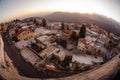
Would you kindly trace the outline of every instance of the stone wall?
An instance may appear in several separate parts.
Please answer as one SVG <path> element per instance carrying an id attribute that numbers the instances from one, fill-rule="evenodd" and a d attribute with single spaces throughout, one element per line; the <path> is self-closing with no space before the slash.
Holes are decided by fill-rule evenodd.
<path id="1" fill-rule="evenodd" d="M 120 68 L 120 59 L 118 54 L 117 56 L 108 62 L 104 64 L 100 67 L 96 69 L 88 71 L 89 72 L 82 73 L 75 75 L 64 78 L 54 79 L 50 79 L 53 80 L 110 80 L 116 73 Z"/>
<path id="2" fill-rule="evenodd" d="M 120 55 L 117 55 L 117 56 L 108 62 L 104 64 L 99 67 L 86 72 L 81 73 L 74 75 L 66 77 L 61 78 L 57 78 L 51 79 L 53 78 L 49 79 L 43 79 L 46 80 L 109 80 L 113 77 L 120 67 L 120 58 L 118 56 Z M 14 75 L 14 76 L 11 74 L 5 71 L 4 73 L 3 70 L 1 72 L 1 68 L 0 70 L 0 74 L 2 74 L 3 71 L 4 74 L 5 75 L 0 75 L 7 80 L 43 80 L 41 79 L 29 78 L 18 76 L 20 75 Z"/>

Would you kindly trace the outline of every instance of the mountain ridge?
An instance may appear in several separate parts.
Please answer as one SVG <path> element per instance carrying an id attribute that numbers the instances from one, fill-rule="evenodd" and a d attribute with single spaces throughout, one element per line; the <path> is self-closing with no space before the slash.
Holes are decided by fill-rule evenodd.
<path id="1" fill-rule="evenodd" d="M 98 25 L 102 28 L 106 30 L 114 33 L 120 36 L 120 23 L 112 19 L 102 15 L 96 14 L 90 14 L 86 13 L 84 14 L 76 13 L 62 12 L 55 12 L 53 13 L 42 17 L 52 21 L 60 21 L 69 22 L 84 23 L 94 24 Z"/>

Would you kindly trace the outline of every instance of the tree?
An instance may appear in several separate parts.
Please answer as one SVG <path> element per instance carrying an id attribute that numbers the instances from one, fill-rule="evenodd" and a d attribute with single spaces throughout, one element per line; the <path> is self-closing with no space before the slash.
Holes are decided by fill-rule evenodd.
<path id="1" fill-rule="evenodd" d="M 37 23 L 36 19 L 33 19 L 35 25 Z"/>
<path id="2" fill-rule="evenodd" d="M 69 27 L 70 26 L 67 26 L 67 30 L 70 30 Z"/>
<path id="3" fill-rule="evenodd" d="M 86 27 L 87 26 L 83 25 L 82 26 L 80 29 L 79 34 L 79 38 L 84 38 L 86 35 Z"/>
<path id="4" fill-rule="evenodd" d="M 48 26 L 47 25 L 46 19 L 42 19 L 42 26 L 44 27 Z"/>
<path id="5" fill-rule="evenodd" d="M 64 23 L 62 21 L 61 26 L 61 30 L 64 30 Z"/>
<path id="6" fill-rule="evenodd" d="M 15 36 L 13 36 L 12 39 L 13 41 L 18 42 L 19 41 L 17 37 Z"/>
<path id="7" fill-rule="evenodd" d="M 74 30 L 70 36 L 71 39 L 76 41 L 77 40 L 77 36 L 75 31 Z"/>
<path id="8" fill-rule="evenodd" d="M 67 41 L 62 39 L 56 39 L 55 43 L 56 42 L 59 46 L 60 45 L 64 48 L 68 47 L 67 46 Z"/>

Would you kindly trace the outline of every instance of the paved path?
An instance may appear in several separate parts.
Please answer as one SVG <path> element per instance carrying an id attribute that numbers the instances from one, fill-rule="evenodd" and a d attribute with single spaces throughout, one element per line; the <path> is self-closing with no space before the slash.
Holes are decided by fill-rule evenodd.
<path id="1" fill-rule="evenodd" d="M 5 68 L 5 64 L 4 53 L 4 44 L 1 36 L 1 32 L 0 35 L 0 66 L 4 66 Z"/>

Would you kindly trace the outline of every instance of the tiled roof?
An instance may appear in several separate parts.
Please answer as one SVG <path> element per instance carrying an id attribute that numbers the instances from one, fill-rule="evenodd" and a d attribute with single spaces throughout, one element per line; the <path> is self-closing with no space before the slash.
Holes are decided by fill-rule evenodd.
<path id="1" fill-rule="evenodd" d="M 23 29 L 22 29 L 16 33 L 16 37 L 17 36 L 24 31 L 30 31 L 30 29 L 29 28 L 25 28 Z"/>
<path id="2" fill-rule="evenodd" d="M 71 33 L 72 35 L 72 31 L 68 30 L 64 30 L 65 33 L 70 35 Z"/>
<path id="3" fill-rule="evenodd" d="M 84 44 L 86 44 L 87 40 L 84 38 L 78 40 L 80 41 L 80 42 Z"/>

